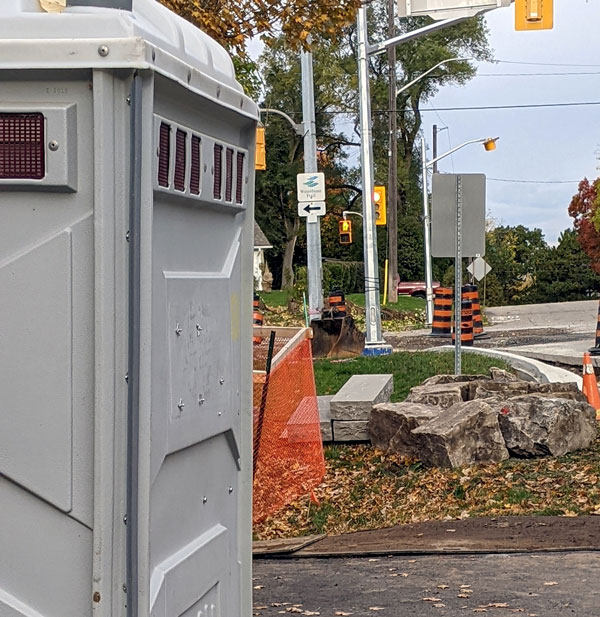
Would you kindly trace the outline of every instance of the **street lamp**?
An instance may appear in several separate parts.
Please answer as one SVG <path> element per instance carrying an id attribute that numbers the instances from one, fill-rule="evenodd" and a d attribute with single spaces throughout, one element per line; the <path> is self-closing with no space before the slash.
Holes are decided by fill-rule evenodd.
<path id="1" fill-rule="evenodd" d="M 431 252 L 431 230 L 428 197 L 427 169 L 440 160 L 450 155 L 468 145 L 476 143 L 482 143 L 486 151 L 492 151 L 496 149 L 496 141 L 500 138 L 484 138 L 469 140 L 428 161 L 426 159 L 426 146 L 424 136 L 421 141 L 423 200 L 424 241 L 425 255 L 426 309 L 426 323 L 431 326 L 433 315 L 432 263 Z"/>

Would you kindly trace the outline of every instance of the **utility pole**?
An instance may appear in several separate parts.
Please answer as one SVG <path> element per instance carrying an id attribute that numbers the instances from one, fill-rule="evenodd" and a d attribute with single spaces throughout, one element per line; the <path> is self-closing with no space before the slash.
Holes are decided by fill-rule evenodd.
<path id="1" fill-rule="evenodd" d="M 389 47 L 388 52 L 389 110 L 389 141 L 387 219 L 388 249 L 388 298 L 391 303 L 397 302 L 398 264 L 398 195 L 397 168 L 397 116 L 396 51 L 395 47 Z M 395 16 L 396 4 L 395 0 L 388 0 L 388 38 L 393 38 L 395 34 Z"/>
<path id="2" fill-rule="evenodd" d="M 433 131 L 432 152 L 433 156 L 432 157 L 435 162 L 433 164 L 433 173 L 438 173 L 438 162 L 434 159 L 437 159 L 438 146 L 437 141 L 438 128 L 435 123 L 433 126 Z"/>
<path id="3" fill-rule="evenodd" d="M 318 171 L 317 163 L 316 130 L 312 52 L 301 51 L 302 97 L 303 119 L 304 129 L 304 173 L 313 173 Z M 323 306 L 322 271 L 320 217 L 316 217 L 311 221 L 309 216 L 306 220 L 307 248 L 308 306 L 309 321 L 320 318 Z"/>
<path id="4" fill-rule="evenodd" d="M 360 114 L 363 227 L 365 281 L 366 337 L 363 355 L 382 355 L 391 353 L 392 347 L 386 344 L 382 336 L 378 260 L 376 237 L 375 212 L 373 196 L 374 182 L 370 94 L 368 58 L 368 43 L 367 10 L 364 4 L 358 11 L 357 19 L 358 65 L 358 79 Z"/>

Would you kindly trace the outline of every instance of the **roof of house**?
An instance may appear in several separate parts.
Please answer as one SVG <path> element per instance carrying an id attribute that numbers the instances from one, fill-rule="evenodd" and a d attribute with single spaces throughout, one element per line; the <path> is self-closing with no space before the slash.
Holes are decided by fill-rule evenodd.
<path id="1" fill-rule="evenodd" d="M 271 244 L 255 220 L 254 222 L 254 248 L 260 248 L 265 249 L 272 248 Z"/>

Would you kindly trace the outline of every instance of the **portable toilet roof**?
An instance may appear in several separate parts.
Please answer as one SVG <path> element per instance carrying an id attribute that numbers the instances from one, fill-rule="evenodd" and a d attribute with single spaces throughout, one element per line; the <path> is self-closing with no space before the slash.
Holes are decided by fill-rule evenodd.
<path id="1" fill-rule="evenodd" d="M 178 82 L 206 98 L 212 99 L 245 115 L 258 118 L 258 106 L 243 91 L 236 79 L 233 64 L 226 50 L 206 34 L 155 0 L 67 0 L 67 4 L 93 4 L 101 6 L 67 6 L 60 12 L 48 12 L 42 8 L 41 0 L 6 0 L 0 3 L 0 69 L 22 68 L 125 68 L 150 69 Z M 109 8 L 107 4 L 124 6 L 131 4 L 132 10 Z"/>

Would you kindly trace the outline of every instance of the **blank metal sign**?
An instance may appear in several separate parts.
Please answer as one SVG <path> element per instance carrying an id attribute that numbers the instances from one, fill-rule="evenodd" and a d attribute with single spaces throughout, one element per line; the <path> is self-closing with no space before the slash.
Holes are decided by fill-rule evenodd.
<path id="1" fill-rule="evenodd" d="M 432 221 L 431 225 L 432 239 L 432 257 L 454 257 L 456 253 L 457 219 L 457 194 L 458 178 L 461 177 L 462 215 L 462 253 L 463 257 L 485 256 L 485 200 L 486 178 L 484 174 L 437 174 L 433 175 L 432 190 Z"/>

